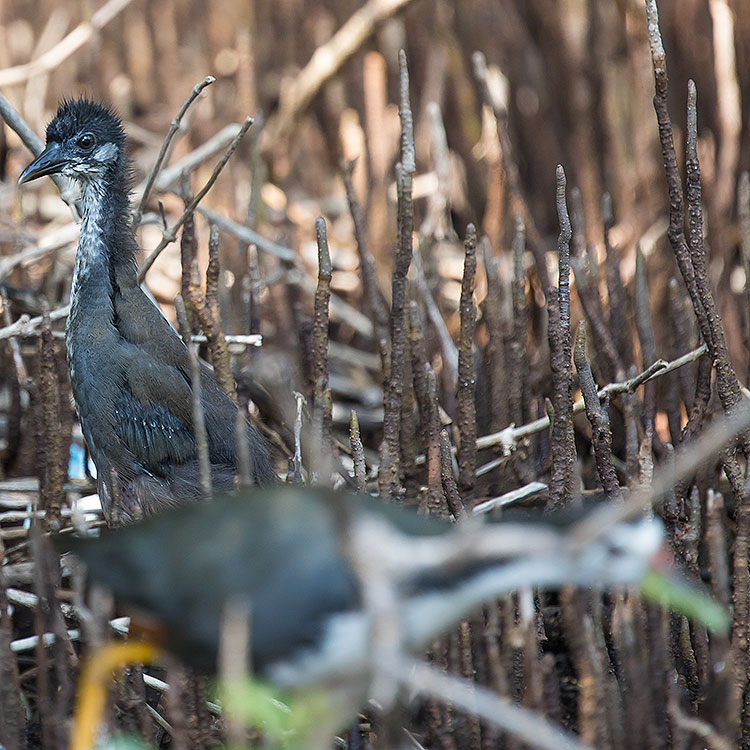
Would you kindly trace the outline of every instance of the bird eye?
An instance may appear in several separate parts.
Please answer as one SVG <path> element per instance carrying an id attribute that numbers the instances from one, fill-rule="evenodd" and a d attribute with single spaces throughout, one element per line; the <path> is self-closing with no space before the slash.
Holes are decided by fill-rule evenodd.
<path id="1" fill-rule="evenodd" d="M 91 133 L 87 133 L 80 136 L 77 140 L 77 145 L 81 150 L 88 151 L 93 147 L 94 143 L 94 137 Z"/>

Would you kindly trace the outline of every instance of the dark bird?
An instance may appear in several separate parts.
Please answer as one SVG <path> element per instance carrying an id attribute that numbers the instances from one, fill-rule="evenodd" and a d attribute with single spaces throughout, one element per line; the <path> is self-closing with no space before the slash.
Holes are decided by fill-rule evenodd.
<path id="1" fill-rule="evenodd" d="M 663 541 L 663 526 L 657 518 L 619 524 L 590 541 L 577 545 L 569 529 L 555 526 L 547 520 L 480 524 L 477 517 L 455 525 L 368 497 L 339 494 L 319 489 L 280 486 L 247 490 L 240 495 L 174 509 L 92 539 L 58 536 L 56 544 L 59 551 L 73 551 L 86 565 L 90 578 L 111 589 L 120 603 L 130 605 L 135 618 L 146 613 L 150 633 L 160 632 L 160 643 L 192 667 L 214 674 L 226 605 L 245 605 L 249 611 L 250 659 L 253 671 L 281 688 L 296 691 L 323 685 L 337 695 L 339 725 L 327 727 L 333 733 L 365 702 L 377 635 L 367 590 L 367 572 L 356 564 L 363 560 L 392 587 L 394 609 L 387 614 L 398 623 L 397 645 L 404 653 L 417 651 L 486 601 L 522 587 L 552 588 L 567 584 L 593 587 L 640 582 Z"/>
<path id="2" fill-rule="evenodd" d="M 109 516 L 113 495 L 110 478 L 115 470 L 121 517 L 126 520 L 199 497 L 199 473 L 191 403 L 192 395 L 189 354 L 180 337 L 139 286 L 135 262 L 136 244 L 129 202 L 131 179 L 122 122 L 107 106 L 85 99 L 64 101 L 46 131 L 46 149 L 20 174 L 19 185 L 56 172 L 73 179 L 80 185 L 82 222 L 71 290 L 71 309 L 66 328 L 66 342 L 73 394 L 84 437 L 97 469 L 98 489 L 104 511 Z M 213 487 L 219 492 L 233 489 L 237 466 L 235 427 L 236 406 L 215 382 L 210 368 L 202 363 L 201 398 L 205 416 Z M 248 423 L 247 436 L 255 481 L 268 484 L 276 479 L 263 438 Z"/>

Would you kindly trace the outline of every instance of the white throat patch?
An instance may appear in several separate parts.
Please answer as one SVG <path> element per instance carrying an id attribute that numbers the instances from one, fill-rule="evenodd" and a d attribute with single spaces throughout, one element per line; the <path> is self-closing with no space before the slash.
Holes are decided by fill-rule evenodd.
<path id="1" fill-rule="evenodd" d="M 83 218 L 77 252 L 75 261 L 71 295 L 74 296 L 81 283 L 88 275 L 93 268 L 101 266 L 106 256 L 106 248 L 103 240 L 101 222 L 101 215 L 103 208 L 103 196 L 97 188 L 97 183 L 93 182 L 84 183 L 81 195 L 83 206 Z"/>

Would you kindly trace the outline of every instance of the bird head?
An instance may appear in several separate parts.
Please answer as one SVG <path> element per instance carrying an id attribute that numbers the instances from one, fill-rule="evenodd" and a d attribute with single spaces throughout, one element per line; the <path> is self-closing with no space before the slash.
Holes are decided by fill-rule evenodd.
<path id="1" fill-rule="evenodd" d="M 46 175 L 61 174 L 82 183 L 99 180 L 125 166 L 124 146 L 125 136 L 121 120 L 117 115 L 103 104 L 83 98 L 72 100 L 64 100 L 47 128 L 45 149 L 20 175 L 18 183 L 22 184 Z"/>

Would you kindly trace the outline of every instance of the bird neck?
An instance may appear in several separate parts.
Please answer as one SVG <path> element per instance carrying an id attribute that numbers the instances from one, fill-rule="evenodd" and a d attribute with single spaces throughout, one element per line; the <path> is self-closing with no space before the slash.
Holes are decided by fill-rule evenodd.
<path id="1" fill-rule="evenodd" d="M 102 314 L 113 309 L 112 298 L 124 284 L 137 285 L 135 262 L 135 242 L 131 225 L 128 195 L 129 184 L 126 164 L 122 164 L 95 179 L 83 181 L 81 194 L 82 219 L 80 236 L 75 263 L 71 294 L 71 316 L 77 312 L 90 313 L 93 309 Z"/>

